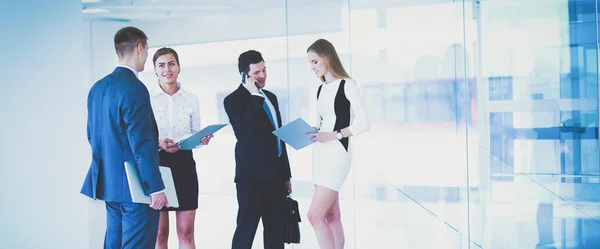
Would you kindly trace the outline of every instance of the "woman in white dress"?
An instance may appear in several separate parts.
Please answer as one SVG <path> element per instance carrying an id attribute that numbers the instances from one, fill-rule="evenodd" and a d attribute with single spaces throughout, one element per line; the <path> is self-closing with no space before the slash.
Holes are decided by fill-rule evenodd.
<path id="1" fill-rule="evenodd" d="M 339 197 L 338 193 L 351 168 L 351 138 L 369 130 L 369 120 L 356 82 L 348 76 L 333 45 L 328 40 L 318 39 L 307 50 L 308 61 L 315 74 L 323 83 L 319 86 L 317 96 L 318 132 L 307 134 L 313 137 L 313 182 L 315 186 L 315 191 L 311 205 L 308 212 L 308 219 L 314 228 L 320 249 L 343 249 L 345 240 L 340 216 Z"/>

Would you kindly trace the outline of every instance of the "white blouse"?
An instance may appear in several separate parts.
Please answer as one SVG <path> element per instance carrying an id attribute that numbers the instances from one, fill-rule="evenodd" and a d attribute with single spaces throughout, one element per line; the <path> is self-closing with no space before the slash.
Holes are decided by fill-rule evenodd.
<path id="1" fill-rule="evenodd" d="M 199 100 L 195 95 L 184 90 L 178 81 L 179 90 L 174 94 L 172 96 L 166 93 L 157 85 L 151 92 L 151 103 L 154 113 L 159 131 L 159 139 L 168 138 L 172 139 L 176 142 L 199 131 L 201 126 L 199 107 Z"/>

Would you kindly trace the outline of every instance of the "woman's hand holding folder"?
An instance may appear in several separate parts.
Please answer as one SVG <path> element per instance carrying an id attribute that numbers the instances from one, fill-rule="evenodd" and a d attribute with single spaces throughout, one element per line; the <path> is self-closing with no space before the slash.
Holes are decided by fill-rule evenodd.
<path id="1" fill-rule="evenodd" d="M 178 151 L 180 147 L 179 146 L 179 145 L 169 138 L 166 138 L 159 140 L 159 147 L 169 153 L 174 153 Z"/>

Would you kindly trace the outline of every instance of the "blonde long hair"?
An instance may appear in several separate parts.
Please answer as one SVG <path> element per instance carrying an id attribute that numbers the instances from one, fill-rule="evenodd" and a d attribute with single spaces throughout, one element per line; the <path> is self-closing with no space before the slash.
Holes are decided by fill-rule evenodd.
<path id="1" fill-rule="evenodd" d="M 333 45 L 328 41 L 324 39 L 319 39 L 307 48 L 307 53 L 312 51 L 322 58 L 325 58 L 328 63 L 328 68 L 334 77 L 342 79 L 345 78 L 350 78 L 348 74 L 345 70 Z M 321 81 L 324 82 L 326 81 L 324 76 L 321 76 Z"/>

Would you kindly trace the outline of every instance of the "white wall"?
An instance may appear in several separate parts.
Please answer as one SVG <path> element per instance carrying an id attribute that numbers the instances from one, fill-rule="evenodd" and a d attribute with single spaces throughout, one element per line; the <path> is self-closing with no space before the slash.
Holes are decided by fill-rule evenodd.
<path id="1" fill-rule="evenodd" d="M 45 1 L 0 1 L 0 53 L 3 57 L 0 105 L 2 141 L 0 153 L 0 247 L 15 249 L 42 248 L 46 249 L 89 248 L 88 200 L 79 191 L 90 161 L 89 145 L 86 140 L 86 98 L 89 85 L 84 82 L 86 69 L 83 65 L 81 1 L 69 0 Z"/>
<path id="2" fill-rule="evenodd" d="M 118 60 L 114 46 L 114 34 L 120 29 L 127 26 L 132 26 L 131 24 L 118 22 L 94 22 L 85 24 L 89 25 L 90 33 L 90 45 L 89 49 L 91 64 L 91 79 L 90 84 L 94 83 L 113 71 L 118 64 Z"/>

